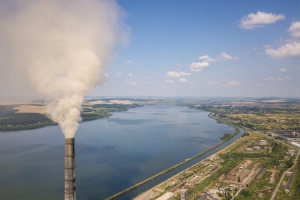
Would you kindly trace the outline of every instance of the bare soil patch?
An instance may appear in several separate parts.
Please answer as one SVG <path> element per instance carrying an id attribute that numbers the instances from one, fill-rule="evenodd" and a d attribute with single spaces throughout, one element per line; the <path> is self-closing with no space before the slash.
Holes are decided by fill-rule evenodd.
<path id="1" fill-rule="evenodd" d="M 105 101 L 99 100 L 94 101 L 88 102 L 90 105 L 101 104 L 107 104 L 107 102 Z"/>
<path id="2" fill-rule="evenodd" d="M 16 107 L 13 109 L 18 110 L 16 113 L 32 113 L 45 114 L 46 112 L 46 106 L 42 106 L 26 105 L 23 105 Z"/>
<path id="3" fill-rule="evenodd" d="M 121 104 L 127 105 L 132 104 L 132 102 L 127 100 L 113 100 L 109 101 L 110 103 Z"/>

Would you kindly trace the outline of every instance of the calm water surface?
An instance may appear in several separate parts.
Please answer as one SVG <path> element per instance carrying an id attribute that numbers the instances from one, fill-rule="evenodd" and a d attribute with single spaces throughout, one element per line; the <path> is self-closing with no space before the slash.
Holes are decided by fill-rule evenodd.
<path id="1" fill-rule="evenodd" d="M 81 123 L 76 135 L 76 177 L 77 199 L 87 199 L 92 200 L 104 199 L 145 179 L 215 145 L 221 141 L 219 137 L 228 132 L 234 132 L 233 128 L 223 124 L 218 124 L 215 120 L 208 117 L 208 112 L 190 109 L 186 107 L 160 106 L 146 106 L 123 112 L 114 113 L 110 118 Z M 63 199 L 64 179 L 64 138 L 58 125 L 39 129 L 13 132 L 0 132 L 0 199 L 22 199 L 26 200 L 39 199 Z M 147 188 L 143 186 L 117 199 L 129 199 Z M 157 182 L 165 177 L 161 177 Z"/>

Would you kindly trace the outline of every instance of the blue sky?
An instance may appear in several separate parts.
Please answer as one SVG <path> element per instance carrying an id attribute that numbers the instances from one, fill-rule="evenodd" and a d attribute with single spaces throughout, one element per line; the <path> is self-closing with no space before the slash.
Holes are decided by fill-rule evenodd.
<path id="1" fill-rule="evenodd" d="M 224 1 L 211 0 L 207 1 L 193 0 L 189 1 L 169 0 L 155 0 L 147 1 L 133 0 L 129 1 L 119 0 L 118 4 L 126 12 L 124 21 L 129 31 L 129 39 L 127 43 L 116 48 L 111 62 L 105 73 L 105 80 L 93 90 L 92 95 L 103 96 L 220 96 L 235 96 L 252 97 L 267 96 L 300 97 L 300 91 L 300 1 L 242 1 L 238 0 Z"/>

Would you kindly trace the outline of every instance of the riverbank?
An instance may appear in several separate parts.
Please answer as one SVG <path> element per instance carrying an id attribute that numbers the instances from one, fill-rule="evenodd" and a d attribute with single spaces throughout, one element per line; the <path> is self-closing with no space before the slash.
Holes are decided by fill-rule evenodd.
<path id="1" fill-rule="evenodd" d="M 235 138 L 235 140 L 227 146 L 214 153 L 211 155 L 209 155 L 205 158 L 195 164 L 176 174 L 164 181 L 141 194 L 134 198 L 132 199 L 135 200 L 142 200 L 155 198 L 159 196 L 159 192 L 156 191 L 160 191 L 160 187 L 169 183 L 171 183 L 174 178 L 177 177 L 186 172 L 188 172 L 200 163 L 209 158 L 214 158 L 218 155 L 225 152 L 227 149 L 235 145 L 240 142 L 239 138 Z M 195 158 L 205 154 L 220 146 L 226 142 L 227 142 L 231 139 L 224 141 L 213 147 L 201 153 L 196 155 L 189 160 L 189 161 L 194 159 Z M 108 198 L 108 200 L 112 199 L 114 198 Z"/>
<path id="2" fill-rule="evenodd" d="M 107 199 L 107 200 L 111 200 L 123 195 L 132 190 L 139 187 L 144 184 L 153 180 L 179 167 L 192 161 L 197 158 L 206 154 L 219 147 L 227 142 L 228 142 L 240 133 L 241 131 L 239 128 L 235 127 L 235 132 L 229 135 L 231 136 L 216 145 L 192 157 L 185 159 L 184 161 L 177 164 L 157 174 L 132 186 L 112 196 L 108 198 Z M 244 133 L 244 130 L 243 131 Z"/>
<path id="3" fill-rule="evenodd" d="M 30 104 L 26 105 L 13 104 L 9 105 L 0 105 L 0 131 L 17 131 L 24 130 L 41 128 L 54 125 L 58 125 L 48 118 L 44 112 L 41 112 L 41 110 L 45 110 L 45 105 L 39 104 Z M 81 113 L 82 122 L 90 121 L 102 118 L 109 118 L 113 112 L 118 112 L 127 111 L 132 108 L 140 107 L 143 105 L 135 104 L 117 104 L 114 103 L 110 104 L 99 104 L 83 105 Z M 29 109 L 33 107 L 35 109 Z M 41 107 L 41 109 L 36 108 Z"/>
<path id="4" fill-rule="evenodd" d="M 215 120 L 219 123 L 223 123 L 227 125 L 235 128 L 235 132 L 230 134 L 231 133 L 225 133 L 224 136 L 220 137 L 223 141 L 213 147 L 210 148 L 205 151 L 198 154 L 192 157 L 187 159 L 181 163 L 178 164 L 156 175 L 145 180 L 147 182 L 153 179 L 186 163 L 209 152 L 215 149 L 233 138 L 240 133 L 240 129 L 237 127 L 224 121 L 221 119 L 213 117 L 212 112 L 207 116 Z M 148 190 L 137 197 L 133 199 L 135 200 L 139 200 L 150 199 L 154 197 L 157 197 L 158 194 L 154 192 L 154 188 L 156 188 L 160 186 L 156 186 Z M 113 199 L 124 194 L 129 191 L 145 183 L 141 182 L 137 184 L 107 199 Z M 213 154 L 212 157 L 222 152 L 228 148 L 228 147 L 236 144 L 236 142 L 234 141 L 226 147 Z M 177 174 L 175 175 L 159 184 L 159 185 L 163 185 L 167 183 L 171 178 L 172 180 L 175 176 L 179 176 Z M 184 170 L 187 171 L 197 165 L 202 161 L 199 162 Z M 245 131 L 243 128 L 243 132 L 245 133 Z M 178 174 L 183 173 L 182 171 Z"/>
<path id="5" fill-rule="evenodd" d="M 214 120 L 208 117 L 208 112 L 197 111 L 181 106 L 172 106 L 150 105 L 123 112 L 115 112 L 110 118 L 97 120 L 81 123 L 76 135 L 76 182 L 78 199 L 105 199 L 131 186 L 189 158 L 222 141 L 218 138 L 225 133 L 234 132 L 234 129 L 223 124 L 219 124 Z M 48 127 L 32 130 L 1 133 L 1 166 L 1 193 L 4 199 L 47 199 L 46 194 L 52 193 L 53 199 L 59 199 L 63 191 L 63 181 L 59 181 L 63 175 L 63 160 L 60 156 L 64 153 L 63 136 L 58 126 L 48 126 Z M 203 155 L 165 174 L 116 199 L 127 200 L 159 183 L 202 159 L 207 155 Z M 21 188 L 26 185 L 26 190 L 18 190 L 12 194 L 10 188 L 15 187 Z M 41 176 L 36 171 L 46 171 L 52 171 Z M 47 188 L 43 183 L 47 178 Z M 216 152 L 217 148 L 208 154 Z M 38 194 L 33 192 L 39 190 Z M 34 198 L 30 194 L 35 194 Z M 15 178 L 11 179 L 12 174 Z"/>

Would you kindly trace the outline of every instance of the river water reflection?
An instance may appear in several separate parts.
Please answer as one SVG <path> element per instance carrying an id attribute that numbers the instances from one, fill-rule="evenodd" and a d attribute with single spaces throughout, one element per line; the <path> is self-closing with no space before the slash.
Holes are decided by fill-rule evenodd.
<path id="1" fill-rule="evenodd" d="M 123 112 L 113 113 L 113 116 L 107 119 L 102 119 L 81 123 L 76 135 L 75 143 L 76 157 L 76 177 L 77 199 L 104 199 L 147 178 L 205 150 L 217 144 L 221 141 L 219 137 L 228 132 L 234 132 L 233 128 L 223 124 L 218 124 L 215 120 L 208 117 L 208 112 L 190 109 L 186 107 L 166 106 L 146 106 Z M 51 199 L 55 200 L 63 198 L 64 181 L 64 138 L 58 126 L 52 126 L 33 130 L 10 132 L 0 132 L 0 189 L 1 199 Z M 131 199 L 146 187 L 133 191 L 117 199 Z"/>

